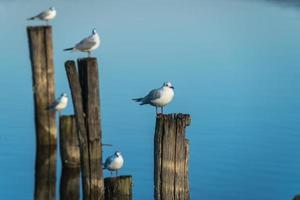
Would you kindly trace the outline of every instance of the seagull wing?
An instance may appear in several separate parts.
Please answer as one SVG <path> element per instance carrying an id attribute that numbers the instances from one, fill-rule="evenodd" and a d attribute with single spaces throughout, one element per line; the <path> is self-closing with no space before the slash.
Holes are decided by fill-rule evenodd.
<path id="1" fill-rule="evenodd" d="M 110 156 L 105 160 L 104 166 L 104 169 L 108 169 L 109 166 L 113 161 L 115 157 L 114 155 Z"/>
<path id="2" fill-rule="evenodd" d="M 33 18 L 46 19 L 51 13 L 51 11 L 50 10 L 46 10 L 44 11 L 33 17 Z"/>
<path id="3" fill-rule="evenodd" d="M 84 51 L 85 50 L 87 51 L 91 49 L 91 46 L 92 48 L 95 44 L 96 46 L 96 41 L 90 36 L 86 38 L 85 38 L 82 40 L 77 44 L 75 46 L 76 49 L 82 50 Z"/>
<path id="4" fill-rule="evenodd" d="M 48 109 L 53 110 L 54 110 L 61 101 L 61 97 L 57 99 L 48 107 Z"/>
<path id="5" fill-rule="evenodd" d="M 161 93 L 160 89 L 155 89 L 151 90 L 148 94 L 148 95 L 145 96 L 142 101 L 141 105 L 146 104 L 151 104 L 153 100 L 155 100 L 161 97 Z"/>

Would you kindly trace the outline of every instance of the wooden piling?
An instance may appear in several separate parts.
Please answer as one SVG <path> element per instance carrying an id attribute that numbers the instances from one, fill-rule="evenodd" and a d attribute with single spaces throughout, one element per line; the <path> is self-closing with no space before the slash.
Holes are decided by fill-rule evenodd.
<path id="1" fill-rule="evenodd" d="M 49 111 L 48 107 L 55 99 L 55 92 L 54 69 L 53 58 L 52 35 L 52 30 L 51 26 L 39 26 L 35 27 L 27 27 L 30 57 L 32 69 L 33 91 L 34 103 L 36 138 L 36 150 L 35 173 L 35 181 L 34 198 L 37 200 L 51 200 L 55 199 L 56 167 L 56 135 L 55 112 Z"/>
<path id="2" fill-rule="evenodd" d="M 293 200 L 300 200 L 300 195 L 295 195 L 297 196 L 294 196 Z"/>
<path id="3" fill-rule="evenodd" d="M 116 177 L 108 177 L 104 179 L 105 191 L 105 200 L 131 200 L 132 198 L 132 176 L 120 176 Z"/>
<path id="4" fill-rule="evenodd" d="M 156 124 L 154 140 L 154 198 L 157 200 L 189 200 L 189 187 L 188 172 L 189 146 L 187 141 L 185 137 L 185 129 L 190 123 L 191 119 L 189 115 L 183 114 L 168 114 L 170 115 L 158 114 L 156 120 Z"/>
<path id="5" fill-rule="evenodd" d="M 96 58 L 84 58 L 82 59 L 78 59 L 78 68 L 82 91 L 83 103 L 83 107 L 86 119 L 86 129 L 88 133 L 88 142 L 90 163 L 91 177 L 91 185 L 94 197 L 93 199 L 99 199 L 98 196 L 102 196 L 104 199 L 104 188 L 102 166 L 102 133 L 100 115 L 101 117 L 100 106 L 100 96 L 99 77 L 98 66 Z"/>
<path id="6" fill-rule="evenodd" d="M 60 183 L 60 199 L 66 199 L 79 200 L 80 198 L 80 159 L 79 144 L 77 135 L 77 131 L 75 118 L 74 114 L 70 116 L 60 116 L 60 148 L 62 164 L 62 173 Z"/>
<path id="7" fill-rule="evenodd" d="M 104 190 L 102 166 L 101 128 L 100 123 L 100 107 L 99 86 L 98 69 L 97 60 L 93 58 L 78 59 L 79 71 L 78 75 L 74 61 L 67 61 L 65 64 L 66 70 L 70 85 L 78 130 L 78 135 L 80 147 L 81 161 L 82 176 L 84 192 L 84 199 L 94 200 L 95 199 L 100 200 L 104 199 Z"/>

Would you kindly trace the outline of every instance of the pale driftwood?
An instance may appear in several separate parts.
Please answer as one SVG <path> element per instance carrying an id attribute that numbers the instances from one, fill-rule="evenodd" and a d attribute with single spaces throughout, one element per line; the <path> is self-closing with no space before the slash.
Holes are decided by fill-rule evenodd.
<path id="1" fill-rule="evenodd" d="M 32 69 L 33 89 L 35 117 L 36 141 L 36 152 L 35 175 L 35 181 L 34 198 L 37 200 L 54 200 L 56 197 L 56 192 L 55 188 L 56 180 L 56 132 L 55 113 L 46 108 L 55 100 L 55 92 L 54 69 L 53 58 L 52 35 L 52 28 L 49 26 L 39 26 L 37 27 L 27 27 L 30 57 Z"/>

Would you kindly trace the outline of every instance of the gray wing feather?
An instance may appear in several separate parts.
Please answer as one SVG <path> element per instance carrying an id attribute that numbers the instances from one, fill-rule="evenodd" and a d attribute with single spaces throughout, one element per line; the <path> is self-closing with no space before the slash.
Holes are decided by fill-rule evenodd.
<path id="1" fill-rule="evenodd" d="M 151 104 L 151 100 L 152 101 L 161 97 L 161 94 L 160 89 L 155 89 L 151 90 L 148 94 L 148 95 L 145 96 L 142 101 L 141 105 L 146 104 Z"/>
<path id="2" fill-rule="evenodd" d="M 102 168 L 107 169 L 110 164 L 111 164 L 115 157 L 114 155 L 110 156 L 106 159 L 106 160 L 104 164 L 104 167 Z"/>
<path id="3" fill-rule="evenodd" d="M 88 37 L 82 40 L 77 44 L 76 44 L 75 48 L 80 49 L 84 49 L 89 50 L 92 46 L 96 44 L 96 42 L 90 37 Z"/>
<path id="4" fill-rule="evenodd" d="M 44 18 L 48 16 L 50 12 L 51 11 L 48 10 L 44 11 L 37 15 L 36 17 L 44 19 L 42 18 Z"/>
<path id="5" fill-rule="evenodd" d="M 49 107 L 49 109 L 54 110 L 52 109 L 56 109 L 55 108 L 60 102 L 61 98 L 59 98 L 55 100 Z"/>

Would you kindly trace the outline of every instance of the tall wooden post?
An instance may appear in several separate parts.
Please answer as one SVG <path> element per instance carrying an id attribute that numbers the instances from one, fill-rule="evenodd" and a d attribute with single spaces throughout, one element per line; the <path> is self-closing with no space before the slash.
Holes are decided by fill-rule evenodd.
<path id="1" fill-rule="evenodd" d="M 27 27 L 28 40 L 29 44 L 30 57 L 32 68 L 33 89 L 35 117 L 36 139 L 36 152 L 35 175 L 35 187 L 34 198 L 38 200 L 51 200 L 55 199 L 56 168 L 56 134 L 55 113 L 50 111 L 48 107 L 55 99 L 55 92 L 54 69 L 53 58 L 52 35 L 52 28 L 49 26 L 40 26 L 36 27 Z"/>
<path id="2" fill-rule="evenodd" d="M 80 160 L 79 145 L 78 141 L 76 123 L 74 115 L 69 116 L 60 116 L 60 148 L 62 164 L 62 173 L 60 183 L 60 199 L 66 199 L 79 200 L 80 198 Z"/>
<path id="3" fill-rule="evenodd" d="M 154 184 L 155 186 L 154 191 L 154 195 L 156 200 L 189 200 L 188 170 L 189 148 L 188 143 L 185 137 L 185 129 L 190 123 L 191 119 L 189 115 L 181 114 L 171 114 L 167 115 L 159 114 L 156 119 L 156 124 L 154 140 Z"/>
<path id="4" fill-rule="evenodd" d="M 100 106 L 98 68 L 97 62 L 95 58 L 86 58 L 78 60 L 80 76 L 78 75 L 74 61 L 67 61 L 65 64 L 66 69 L 72 94 L 77 125 L 78 129 L 81 159 L 82 177 L 84 188 L 84 199 L 94 200 L 95 199 L 100 200 L 104 199 L 104 189 L 102 167 L 102 156 L 101 137 L 100 114 Z"/>
<path id="5" fill-rule="evenodd" d="M 105 200 L 131 200 L 132 198 L 132 176 L 120 176 L 116 177 L 108 177 L 104 179 L 105 191 Z"/>
<path id="6" fill-rule="evenodd" d="M 82 91 L 83 101 L 83 107 L 86 119 L 86 127 L 88 135 L 88 143 L 90 163 L 91 177 L 91 187 L 93 199 L 104 199 L 104 187 L 102 167 L 102 133 L 100 115 L 101 117 L 100 106 L 99 72 L 96 58 L 85 58 L 83 59 L 78 59 L 78 68 Z"/>
<path id="7" fill-rule="evenodd" d="M 293 200 L 300 200 L 300 195 L 295 195 L 297 196 L 294 196 Z"/>

